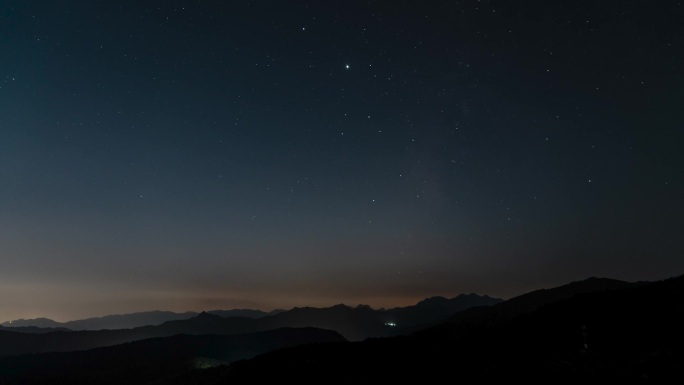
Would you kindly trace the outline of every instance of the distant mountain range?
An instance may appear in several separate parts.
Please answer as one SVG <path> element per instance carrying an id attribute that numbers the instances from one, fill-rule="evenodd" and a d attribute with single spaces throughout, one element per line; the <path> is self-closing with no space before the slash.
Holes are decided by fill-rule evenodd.
<path id="1" fill-rule="evenodd" d="M 335 383 L 351 382 L 361 377 L 367 382 L 402 382 L 432 383 L 451 379 L 459 383 L 525 383 L 529 384 L 628 383 L 684 383 L 684 276 L 651 283 L 629 283 L 606 279 L 593 278 L 548 290 L 535 291 L 488 308 L 466 310 L 436 326 L 406 337 L 379 339 L 341 345 L 326 344 L 275 351 L 226 367 L 213 369 L 212 376 L 221 378 L 221 382 L 213 382 L 205 378 L 207 373 L 196 372 L 197 384 L 264 382 L 286 378 L 297 378 L 298 383 L 312 383 L 328 373 L 336 373 Z"/>
<path id="2" fill-rule="evenodd" d="M 436 297 L 420 302 L 414 306 L 384 310 L 376 310 L 366 306 L 351 307 L 343 305 L 338 305 L 327 308 L 297 308 L 257 318 L 239 317 L 225 317 L 204 312 L 192 318 L 164 322 L 159 325 L 145 326 L 128 329 L 112 329 L 50 332 L 50 330 L 36 328 L 36 333 L 30 333 L 31 327 L 21 327 L 21 333 L 11 331 L 15 328 L 0 328 L 0 356 L 33 353 L 75 351 L 115 345 L 144 339 L 166 337 L 180 334 L 197 335 L 232 335 L 258 332 L 287 327 L 291 328 L 312 327 L 337 331 L 349 340 L 360 340 L 370 337 L 381 337 L 401 334 L 419 326 L 433 324 L 459 311 L 475 306 L 485 306 L 501 302 L 501 300 L 473 294 L 461 295 L 451 299 Z M 220 314 L 232 314 L 227 311 Z"/>
<path id="3" fill-rule="evenodd" d="M 151 325 L 159 325 L 168 321 L 188 319 L 197 316 L 199 312 L 189 312 L 179 313 L 167 311 L 150 311 L 119 315 L 110 315 L 66 322 L 58 322 L 47 318 L 25 319 L 21 319 L 3 322 L 0 326 L 9 328 L 24 327 L 51 328 L 57 328 L 73 330 L 92 330 L 115 329 L 125 329 Z M 274 310 L 270 312 L 248 309 L 236 309 L 232 310 L 216 310 L 208 311 L 207 313 L 218 315 L 222 317 L 236 317 L 259 318 L 264 316 L 277 314 L 285 310 Z"/>
<path id="4" fill-rule="evenodd" d="M 0 331 L 16 332 L 23 333 L 33 333 L 35 334 L 48 333 L 60 331 L 68 332 L 72 330 L 63 328 L 55 328 L 49 327 L 45 328 L 33 326 L 13 327 L 6 327 L 0 326 Z"/>
<path id="5" fill-rule="evenodd" d="M 205 312 L 225 318 L 236 317 L 257 319 L 282 313 L 289 313 L 282 318 L 283 326 L 319 326 L 310 324 L 309 318 L 319 319 L 318 323 L 328 327 L 333 323 L 341 324 L 330 328 L 336 330 L 344 329 L 344 317 L 352 317 L 355 323 L 367 323 L 363 330 L 357 333 L 351 330 L 345 332 L 347 338 L 355 340 L 371 336 L 386 335 L 386 323 L 395 325 L 394 334 L 405 333 L 419 327 L 432 324 L 462 310 L 472 307 L 493 305 L 503 300 L 475 294 L 462 294 L 454 298 L 434 297 L 426 299 L 413 306 L 376 310 L 364 305 L 358 306 L 354 314 L 342 314 L 347 306 L 341 305 L 334 306 L 328 310 L 313 308 L 295 308 L 288 311 L 282 310 L 265 311 L 248 309 L 222 310 L 213 310 Z M 199 316 L 197 312 L 176 313 L 168 311 L 151 311 L 137 313 L 103 316 L 59 323 L 48 318 L 21 319 L 0 323 L 0 328 L 24 328 L 15 330 L 42 332 L 61 330 L 79 330 L 130 329 L 145 326 L 161 325 L 166 322 L 184 320 Z M 343 318 L 324 320 L 331 312 Z M 305 317 L 307 321 L 300 321 Z"/>
<path id="6" fill-rule="evenodd" d="M 684 383 L 684 276 L 662 281 L 631 283 L 601 278 L 592 278 L 551 289 L 534 291 L 490 306 L 468 308 L 442 318 L 428 327 L 408 335 L 367 339 L 361 342 L 346 342 L 338 333 L 316 329 L 287 329 L 227 336 L 219 334 L 304 322 L 325 324 L 343 329 L 348 333 L 375 330 L 378 313 L 384 316 L 380 321 L 407 325 L 408 330 L 430 318 L 445 314 L 444 306 L 457 299 L 431 298 L 409 308 L 383 310 L 339 305 L 324 309 L 302 308 L 256 319 L 243 317 L 225 318 L 206 313 L 190 319 L 167 322 L 161 325 L 124 330 L 55 332 L 41 334 L 0 331 L 0 348 L 6 352 L 14 345 L 16 355 L 22 346 L 41 347 L 30 343 L 51 341 L 57 348 L 61 344 L 92 343 L 93 339 L 140 338 L 155 334 L 168 336 L 78 352 L 0 356 L 0 383 L 9 385 L 28 384 L 187 384 L 206 385 L 281 382 L 325 383 L 427 383 L 449 381 L 460 383 L 530 383 L 534 384 L 619 383 Z M 392 334 L 400 328 L 383 324 L 381 331 Z M 469 295 L 459 299 L 462 305 Z"/>

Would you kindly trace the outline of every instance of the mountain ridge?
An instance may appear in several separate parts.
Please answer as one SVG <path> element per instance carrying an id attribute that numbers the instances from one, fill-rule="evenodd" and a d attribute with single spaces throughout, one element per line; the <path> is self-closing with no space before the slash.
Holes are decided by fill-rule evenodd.
<path id="1" fill-rule="evenodd" d="M 637 382 L 678 383 L 672 379 L 684 380 L 681 364 L 684 360 L 684 294 L 684 275 L 661 281 L 632 283 L 608 279 L 592 278 L 548 289 L 536 290 L 495 305 L 465 310 L 422 332 L 385 338 L 371 338 L 358 342 L 342 342 L 338 336 L 329 342 L 286 346 L 277 350 L 266 349 L 238 361 L 222 360 L 221 351 L 207 348 L 236 336 L 207 336 L 177 335 L 173 337 L 151 339 L 110 347 L 79 352 L 0 357 L 0 382 L 10 384 L 43 383 L 65 383 L 76 384 L 109 381 L 113 374 L 118 380 L 108 383 L 145 384 L 150 383 L 212 385 L 226 383 L 249 383 L 295 379 L 300 383 L 320 383 L 321 377 L 332 383 L 347 383 L 362 378 L 366 381 L 394 381 L 438 382 L 457 372 L 458 381 L 466 383 L 524 382 L 543 384 L 552 379 L 558 383 L 633 383 Z M 223 318 L 204 312 L 191 321 L 205 330 L 211 325 L 221 326 L 223 322 L 260 322 L 244 318 Z M 336 305 L 325 309 L 301 308 L 284 318 L 314 311 L 330 310 L 334 316 L 367 309 Z M 465 313 L 465 320 L 475 320 L 478 327 L 469 329 L 467 333 L 452 333 Z M 165 327 L 172 332 L 187 321 L 170 321 Z M 478 318 L 483 309 L 489 309 L 488 319 Z M 441 298 L 423 304 L 423 309 L 432 303 L 441 303 Z M 13 370 L 15 375 L 1 376 Z M 67 332 L 60 335 L 85 332 Z M 54 371 L 46 374 L 45 368 Z"/>
<path id="2" fill-rule="evenodd" d="M 0 326 L 11 328 L 18 327 L 63 328 L 76 331 L 85 330 L 124 329 L 152 325 L 159 325 L 167 321 L 187 319 L 197 316 L 200 312 L 175 312 L 167 311 L 153 310 L 149 311 L 120 314 L 114 314 L 96 317 L 60 322 L 47 318 L 43 317 L 32 319 L 18 319 L 1 323 Z M 269 315 L 273 315 L 283 311 L 279 309 L 268 312 L 251 309 L 233 309 L 231 310 L 211 310 L 207 312 L 225 317 L 239 316 L 253 318 L 257 318 Z"/>
<path id="3" fill-rule="evenodd" d="M 295 307 L 289 310 L 278 309 L 268 312 L 250 309 L 214 310 L 199 312 L 187 312 L 179 313 L 164 311 L 153 311 L 110 315 L 63 322 L 58 322 L 47 318 L 21 319 L 3 322 L 0 326 L 7 328 L 27 327 L 50 328 L 57 330 L 89 331 L 100 330 L 129 329 L 146 326 L 159 326 L 166 322 L 191 319 L 202 313 L 215 314 L 224 318 L 239 317 L 257 319 L 289 312 L 300 313 L 316 313 L 318 309 L 328 309 L 332 311 L 342 311 L 342 309 L 355 309 L 360 312 L 375 312 L 379 323 L 396 322 L 396 315 L 410 313 L 412 308 L 420 308 L 428 305 L 425 301 L 436 298 L 444 298 L 436 305 L 443 307 L 442 312 L 432 312 L 430 317 L 422 322 L 425 324 L 437 321 L 437 318 L 443 318 L 448 313 L 456 312 L 473 305 L 488 305 L 500 302 L 503 300 L 485 295 L 469 294 L 461 294 L 450 299 L 443 297 L 429 297 L 410 306 L 387 309 L 374 309 L 367 305 L 358 305 L 354 307 L 343 304 L 338 304 L 323 308 L 309 307 Z M 351 338 L 363 338 L 360 335 Z"/>
<path id="4" fill-rule="evenodd" d="M 337 373 L 335 383 L 346 383 L 362 376 L 367 381 L 393 381 L 441 382 L 446 378 L 455 378 L 464 383 L 519 382 L 545 384 L 549 382 L 567 384 L 590 383 L 678 383 L 684 380 L 682 365 L 684 358 L 684 275 L 660 281 L 631 283 L 613 280 L 589 279 L 554 288 L 527 293 L 505 306 L 497 305 L 490 307 L 514 308 L 515 312 L 501 314 L 493 310 L 485 324 L 454 335 L 449 325 L 475 309 L 464 311 L 435 327 L 409 336 L 370 340 L 338 346 L 325 344 L 270 352 L 252 359 L 234 363 L 219 374 L 224 383 L 262 382 L 295 376 L 299 383 L 312 383 L 327 373 Z"/>
<path id="5" fill-rule="evenodd" d="M 412 329 L 426 323 L 434 323 L 460 309 L 474 304 L 459 297 L 448 301 L 436 310 L 425 312 L 422 305 L 392 310 L 375 310 L 368 307 L 351 307 L 340 304 L 327 308 L 295 308 L 291 310 L 255 319 L 246 317 L 222 317 L 205 311 L 192 318 L 168 321 L 159 325 L 149 325 L 129 329 L 93 330 L 43 333 L 41 334 L 15 333 L 6 329 L 0 330 L 0 356 L 21 354 L 81 350 L 114 345 L 149 338 L 164 337 L 180 334 L 200 335 L 205 334 L 230 335 L 250 333 L 288 327 L 292 328 L 313 327 L 337 331 L 347 339 L 357 341 L 372 337 L 382 337 L 406 333 Z M 477 305 L 484 305 L 496 300 L 487 298 Z"/>
<path id="6" fill-rule="evenodd" d="M 58 383 L 81 384 L 92 384 L 92 377 L 106 372 L 106 379 L 102 378 L 95 383 L 148 383 L 150 376 L 158 378 L 174 377 L 178 374 L 191 370 L 223 365 L 239 360 L 250 358 L 262 353 L 277 349 L 324 342 L 331 343 L 345 342 L 344 337 L 333 331 L 311 328 L 281 328 L 275 330 L 227 336 L 223 335 L 203 335 L 199 336 L 183 334 L 135 341 L 118 345 L 81 351 L 0 357 L 0 383 L 4 384 L 48 383 L 53 383 L 55 377 L 66 376 L 68 381 L 57 381 Z M 133 379 L 129 376 L 131 372 L 135 374 Z"/>

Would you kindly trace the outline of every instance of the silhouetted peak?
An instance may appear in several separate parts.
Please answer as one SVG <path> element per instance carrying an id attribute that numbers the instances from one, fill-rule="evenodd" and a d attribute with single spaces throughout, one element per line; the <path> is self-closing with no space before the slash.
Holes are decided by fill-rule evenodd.
<path id="1" fill-rule="evenodd" d="M 418 306 L 433 306 L 443 304 L 443 303 L 448 301 L 448 299 L 444 297 L 440 296 L 433 296 L 420 301 L 415 305 Z"/>
<path id="2" fill-rule="evenodd" d="M 630 283 L 614 279 L 609 278 L 605 278 L 592 276 L 583 280 L 572 282 L 564 286 L 571 287 L 589 287 L 596 290 L 603 290 L 608 289 L 623 288 L 632 284 Z"/>
<path id="3" fill-rule="evenodd" d="M 451 299 L 462 298 L 492 298 L 487 295 L 480 295 L 476 293 L 471 293 L 467 294 L 464 293 L 460 294 L 454 298 Z"/>
<path id="4" fill-rule="evenodd" d="M 29 319 L 18 319 L 16 320 L 4 322 L 0 325 L 8 327 L 26 327 L 30 326 L 45 327 L 56 327 L 61 325 L 60 323 L 51 319 L 42 317 L 41 318 Z"/>
<path id="5" fill-rule="evenodd" d="M 197 315 L 196 319 L 207 320 L 214 319 L 218 319 L 222 318 L 222 317 L 203 311 Z"/>
<path id="6" fill-rule="evenodd" d="M 585 279 L 577 281 L 571 282 L 572 283 L 583 283 L 581 282 L 587 283 L 608 282 L 621 282 L 619 281 L 614 279 L 601 277 L 592 276 Z"/>

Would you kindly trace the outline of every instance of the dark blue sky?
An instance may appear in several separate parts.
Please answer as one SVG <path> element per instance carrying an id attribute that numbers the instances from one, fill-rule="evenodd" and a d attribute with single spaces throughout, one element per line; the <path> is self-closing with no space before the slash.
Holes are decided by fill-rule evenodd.
<path id="1" fill-rule="evenodd" d="M 596 1 L 553 2 L 537 1 L 262 1 L 21 1 L 0 1 L 0 313 L 6 318 L 47 316 L 63 320 L 110 313 L 157 309 L 181 310 L 369 303 L 375 306 L 407 305 L 427 296 L 475 292 L 503 297 L 594 275 L 631 280 L 659 279 L 684 273 L 683 251 L 684 79 L 684 7 L 680 2 Z"/>

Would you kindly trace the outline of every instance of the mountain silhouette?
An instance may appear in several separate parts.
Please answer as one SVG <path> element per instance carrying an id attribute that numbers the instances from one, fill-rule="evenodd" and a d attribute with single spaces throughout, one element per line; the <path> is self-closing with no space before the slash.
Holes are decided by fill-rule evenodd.
<path id="1" fill-rule="evenodd" d="M 440 324 L 420 332 L 425 338 L 434 333 L 437 338 L 443 338 L 446 334 L 451 338 L 457 338 L 472 333 L 476 330 L 500 324 L 520 315 L 532 312 L 545 305 L 583 293 L 588 293 L 607 290 L 616 290 L 639 286 L 644 283 L 632 283 L 606 278 L 592 277 L 584 280 L 572 282 L 568 284 L 553 288 L 536 290 L 510 299 L 489 307 L 473 307 L 460 312 L 445 320 Z"/>
<path id="2" fill-rule="evenodd" d="M 205 335 L 200 336 L 178 335 L 170 337 L 149 339 L 103 348 L 67 353 L 49 353 L 0 358 L 0 383 L 4 385 L 35 383 L 52 383 L 85 384 L 102 383 L 128 384 L 149 383 L 151 379 L 158 381 L 174 377 L 197 368 L 206 368 L 218 365 L 223 365 L 276 349 L 314 343 L 329 342 L 344 342 L 344 338 L 336 332 L 312 328 L 293 329 L 288 327 L 271 331 L 231 336 Z"/>
<path id="3" fill-rule="evenodd" d="M 394 334 L 407 334 L 413 331 L 433 325 L 469 308 L 490 307 L 504 302 L 500 299 L 487 296 L 482 296 L 473 293 L 469 294 L 462 294 L 456 297 L 449 299 L 442 297 L 432 297 L 421 301 L 414 306 L 401 308 L 392 309 L 388 311 L 389 317 L 397 326 L 399 333 Z"/>
<path id="4" fill-rule="evenodd" d="M 470 307 L 487 306 L 501 302 L 501 299 L 473 294 L 463 294 L 453 298 L 434 297 L 421 301 L 413 306 L 403 307 L 386 310 L 376 310 L 366 306 L 360 305 L 353 309 L 344 305 L 333 306 L 326 312 L 316 307 L 294 308 L 288 311 L 279 309 L 268 312 L 250 309 L 214 310 L 205 312 L 226 318 L 237 317 L 257 319 L 285 314 L 282 318 L 267 322 L 275 327 L 286 327 L 313 326 L 341 331 L 348 339 L 357 340 L 373 337 L 407 333 L 417 328 L 433 324 L 455 313 Z M 151 311 L 119 315 L 111 315 L 64 322 L 57 322 L 47 318 L 21 319 L 5 322 L 0 325 L 10 331 L 20 327 L 34 327 L 45 329 L 83 331 L 81 330 L 129 329 L 147 326 L 161 325 L 166 322 L 191 319 L 201 313 L 193 312 L 176 313 L 165 311 Z M 393 329 L 387 329 L 386 322 L 397 326 Z M 351 323 L 342 323 L 337 317 L 345 318 Z M 317 320 L 314 324 L 306 319 Z M 22 329 L 27 333 L 32 329 Z M 33 329 L 37 332 L 43 332 L 42 330 Z"/>
<path id="5" fill-rule="evenodd" d="M 618 281 L 592 278 L 553 289 L 533 292 L 494 306 L 485 313 L 476 309 L 468 310 L 455 316 L 441 325 L 410 336 L 369 340 L 341 345 L 325 344 L 270 352 L 247 361 L 237 362 L 220 374 L 226 383 L 260 382 L 295 377 L 299 383 L 312 383 L 328 373 L 336 373 L 334 383 L 350 382 L 362 378 L 367 382 L 435 382 L 450 378 L 463 383 L 598 383 L 680 383 L 684 378 L 684 327 L 684 276 L 663 281 L 631 284 Z M 463 317 L 468 313 L 475 313 L 466 318 L 465 327 Z"/>
<path id="6" fill-rule="evenodd" d="M 35 334 L 48 333 L 60 331 L 65 331 L 67 332 L 72 330 L 60 327 L 37 327 L 33 326 L 13 327 L 6 327 L 0 326 L 0 331 L 16 332 L 23 333 L 33 333 Z"/>
<path id="7" fill-rule="evenodd" d="M 13 328 L 0 328 L 0 356 L 31 353 L 60 352 L 89 349 L 113 345 L 150 338 L 166 337 L 180 334 L 201 335 L 206 334 L 229 335 L 251 333 L 287 327 L 313 327 L 337 331 L 347 339 L 356 341 L 371 337 L 381 337 L 399 334 L 404 330 L 409 330 L 415 326 L 430 322 L 434 323 L 442 319 L 439 315 L 451 315 L 453 311 L 477 304 L 483 305 L 500 301 L 486 296 L 469 295 L 457 297 L 453 299 L 440 301 L 429 306 L 423 303 L 408 307 L 388 310 L 376 310 L 366 306 L 351 307 L 344 305 L 338 305 L 327 308 L 298 308 L 258 318 L 238 317 L 223 317 L 207 312 L 203 312 L 189 319 L 175 320 L 152 326 L 144 326 L 128 329 L 47 332 L 34 335 L 12 332 Z M 388 326 L 389 321 L 404 328 Z M 419 315 L 425 309 L 425 316 Z"/>
<path id="8" fill-rule="evenodd" d="M 80 352 L 11 356 L 0 358 L 0 384 L 96 383 L 101 384 L 230 384 L 294 381 L 298 383 L 401 382 L 432 383 L 449 379 L 461 383 L 525 382 L 534 384 L 617 383 L 681 383 L 684 379 L 684 327 L 684 275 L 671 279 L 649 283 L 631 283 L 599 278 L 592 278 L 551 289 L 534 291 L 487 308 L 470 308 L 422 331 L 408 335 L 369 339 L 359 342 L 345 342 L 339 334 L 334 333 L 306 345 L 293 344 L 269 345 L 263 349 L 256 349 L 240 336 L 205 335 L 201 336 L 185 335 L 152 339 Z M 337 305 L 325 309 L 302 308 L 262 319 L 280 319 L 282 323 L 295 322 L 308 317 L 319 322 L 330 322 L 335 317 L 353 324 L 361 314 L 390 314 L 363 306 L 354 308 Z M 142 328 L 164 333 L 182 330 L 223 330 L 228 324 L 248 328 L 263 320 L 235 317 L 227 319 L 203 312 L 195 318 Z M 102 331 L 98 332 L 62 332 L 43 334 L 7 333 L 25 338 L 123 331 Z M 445 301 L 440 298 L 431 298 L 416 305 L 429 309 Z M 276 331 L 252 334 L 271 337 L 256 339 L 265 343 L 272 340 Z M 0 340 L 0 349 L 6 340 Z"/>
<path id="9" fill-rule="evenodd" d="M 196 316 L 200 313 L 194 312 L 190 312 L 178 313 L 166 311 L 150 311 L 116 315 L 109 315 L 65 322 L 59 322 L 46 318 L 26 319 L 22 319 L 4 322 L 0 326 L 11 328 L 20 327 L 59 328 L 73 330 L 126 329 L 144 326 L 155 325 L 159 325 L 167 321 L 188 319 Z M 259 310 L 247 309 L 235 309 L 231 310 L 216 310 L 208 311 L 208 313 L 214 314 L 224 317 L 236 317 L 259 318 L 264 316 L 277 314 L 284 310 L 276 310 L 269 312 L 264 312 Z"/>

